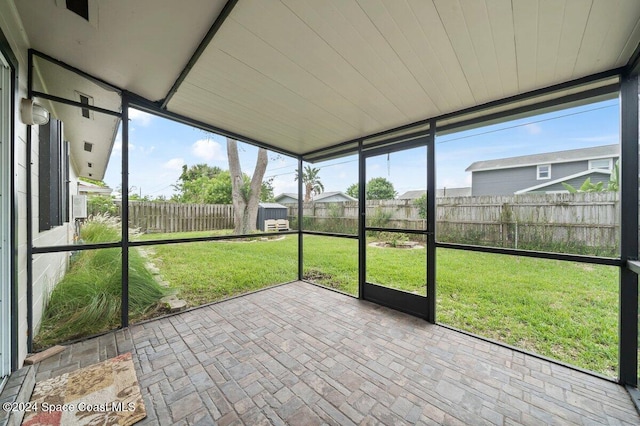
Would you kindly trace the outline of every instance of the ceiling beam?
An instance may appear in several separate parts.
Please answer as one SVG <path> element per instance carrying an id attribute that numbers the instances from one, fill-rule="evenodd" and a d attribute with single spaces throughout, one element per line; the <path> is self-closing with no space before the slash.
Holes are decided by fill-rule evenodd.
<path id="1" fill-rule="evenodd" d="M 106 90 L 112 91 L 117 93 L 121 93 L 122 89 L 102 79 L 92 75 L 53 57 L 40 51 L 30 48 L 28 52 L 29 57 L 36 56 L 60 67 L 83 77 Z"/>
<path id="2" fill-rule="evenodd" d="M 161 108 L 166 109 L 168 104 L 200 57 L 208 46 L 239 0 L 228 0 L 219 15 L 214 22 L 207 33 L 178 77 L 164 99 L 161 103 Z"/>

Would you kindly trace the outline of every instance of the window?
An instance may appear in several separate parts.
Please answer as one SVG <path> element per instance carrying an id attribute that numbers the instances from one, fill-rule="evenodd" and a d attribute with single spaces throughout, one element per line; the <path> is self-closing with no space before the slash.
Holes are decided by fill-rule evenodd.
<path id="1" fill-rule="evenodd" d="M 551 166 L 550 164 L 546 164 L 544 165 L 538 165 L 537 168 L 537 179 L 540 180 L 550 179 L 551 177 Z"/>
<path id="2" fill-rule="evenodd" d="M 612 168 L 612 159 L 608 158 L 609 159 L 601 159 L 589 160 L 589 164 L 588 168 L 591 169 L 598 169 L 611 170 Z"/>
<path id="3" fill-rule="evenodd" d="M 69 142 L 63 142 L 62 135 L 62 122 L 52 118 L 47 125 L 40 126 L 39 133 L 39 231 L 45 231 L 68 221 L 69 179 Z"/>

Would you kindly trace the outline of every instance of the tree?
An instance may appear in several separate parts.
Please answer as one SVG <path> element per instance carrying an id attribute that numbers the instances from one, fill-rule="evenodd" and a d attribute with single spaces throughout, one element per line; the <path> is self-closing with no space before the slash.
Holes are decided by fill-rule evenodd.
<path id="1" fill-rule="evenodd" d="M 248 186 L 241 169 L 236 140 L 227 137 L 227 151 L 232 188 L 232 201 L 234 208 L 234 234 L 238 235 L 243 234 L 247 234 L 256 230 L 256 225 L 259 201 L 262 188 L 263 179 L 268 162 L 267 151 L 263 148 L 259 148 L 255 167 L 253 175 Z"/>
<path id="2" fill-rule="evenodd" d="M 273 182 L 273 177 L 262 182 L 260 198 L 260 202 L 274 202 L 275 200 Z"/>
<path id="3" fill-rule="evenodd" d="M 212 178 L 220 174 L 223 170 L 216 166 L 210 166 L 204 163 L 200 163 L 192 166 L 188 168 L 186 164 L 182 166 L 182 173 L 179 179 L 184 182 L 194 180 L 202 176 Z"/>
<path id="4" fill-rule="evenodd" d="M 365 198 L 368 200 L 379 200 L 394 199 L 397 194 L 392 183 L 385 178 L 380 177 L 370 179 L 365 186 Z M 359 197 L 359 183 L 355 183 L 348 187 L 346 191 L 347 195 L 355 198 Z"/>
<path id="5" fill-rule="evenodd" d="M 176 185 L 176 189 L 181 191 L 179 195 L 175 197 L 175 201 L 186 203 L 209 204 L 232 204 L 232 195 L 231 177 L 229 171 L 222 171 L 213 177 L 209 177 L 205 175 L 201 175 L 185 181 L 181 184 Z"/>
<path id="6" fill-rule="evenodd" d="M 354 198 L 358 199 L 359 197 L 359 187 L 358 183 L 355 183 L 353 184 L 347 188 L 346 193 L 348 195 Z"/>
<path id="7" fill-rule="evenodd" d="M 576 188 L 566 182 L 562 182 L 562 184 L 566 190 L 570 193 L 587 192 L 616 192 L 620 189 L 619 182 L 619 164 L 617 160 L 611 172 L 609 181 L 606 187 L 602 181 L 596 183 L 592 183 L 590 177 L 587 177 L 586 179 L 579 188 Z"/>
<path id="8" fill-rule="evenodd" d="M 180 195 L 176 197 L 176 201 L 183 202 L 198 202 L 196 201 L 186 201 L 182 199 L 205 198 L 192 193 L 197 187 L 190 183 L 197 181 L 204 182 L 203 178 L 208 179 L 216 178 L 223 170 L 216 166 L 213 167 L 203 163 L 188 167 L 186 164 L 182 166 L 182 172 L 177 182 L 173 187 Z"/>
<path id="9" fill-rule="evenodd" d="M 302 181 L 305 188 L 305 193 L 304 202 L 310 202 L 312 194 L 319 194 L 324 191 L 324 187 L 318 175 L 321 169 L 317 168 L 313 168 L 308 165 L 303 169 L 302 176 Z M 297 181 L 299 177 L 297 171 L 295 179 Z"/>
<path id="10" fill-rule="evenodd" d="M 396 197 L 397 193 L 394 188 L 392 183 L 385 178 L 381 177 L 373 178 L 367 183 L 366 190 L 366 200 L 380 200 L 393 199 Z"/>
<path id="11" fill-rule="evenodd" d="M 413 200 L 413 204 L 417 207 L 418 211 L 418 214 L 420 218 L 425 219 L 427 218 L 427 204 L 426 206 L 427 197 L 426 193 Z"/>

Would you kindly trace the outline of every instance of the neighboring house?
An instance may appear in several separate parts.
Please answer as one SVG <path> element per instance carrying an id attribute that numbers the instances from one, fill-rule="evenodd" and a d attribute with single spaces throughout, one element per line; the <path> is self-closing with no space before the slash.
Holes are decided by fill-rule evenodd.
<path id="1" fill-rule="evenodd" d="M 426 190 L 410 190 L 398 196 L 397 199 L 402 200 L 414 200 L 419 198 L 425 195 L 426 194 Z"/>
<path id="2" fill-rule="evenodd" d="M 312 197 L 312 201 L 317 202 L 337 202 L 358 201 L 357 199 L 350 196 L 340 191 L 333 191 L 331 192 L 326 192 L 316 195 Z M 287 204 L 296 203 L 298 200 L 297 194 L 293 193 L 284 193 L 275 197 L 275 201 L 282 204 Z"/>
<path id="3" fill-rule="evenodd" d="M 471 196 L 471 187 L 462 187 L 460 188 L 441 188 L 436 190 L 436 197 L 452 197 Z M 404 193 L 397 197 L 397 199 L 402 200 L 414 200 L 420 198 L 426 194 L 426 190 L 412 190 Z"/>
<path id="4" fill-rule="evenodd" d="M 298 199 L 297 194 L 291 193 L 283 193 L 276 196 L 275 199 L 276 202 L 282 204 L 291 204 L 296 203 Z"/>
<path id="5" fill-rule="evenodd" d="M 474 162 L 466 170 L 472 172 L 472 195 L 507 195 L 531 192 L 567 192 L 562 183 L 567 183 L 577 188 L 588 178 L 594 183 L 609 181 L 614 166 L 619 157 L 619 144 L 610 145 L 521 156 Z"/>

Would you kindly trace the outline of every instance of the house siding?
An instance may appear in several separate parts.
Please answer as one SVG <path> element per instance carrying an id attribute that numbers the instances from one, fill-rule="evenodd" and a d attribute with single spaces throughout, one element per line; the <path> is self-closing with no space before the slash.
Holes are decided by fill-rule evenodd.
<path id="1" fill-rule="evenodd" d="M 297 201 L 297 199 L 292 198 L 288 196 L 283 196 L 281 197 L 276 199 L 276 202 L 281 203 L 296 203 Z"/>
<path id="2" fill-rule="evenodd" d="M 20 121 L 19 110 L 20 98 L 27 98 L 27 61 L 29 45 L 24 38 L 15 7 L 11 2 L 0 2 L 0 28 L 9 42 L 9 47 L 18 60 L 18 71 L 17 92 L 15 97 L 14 136 L 14 178 L 15 208 L 17 220 L 17 256 L 16 260 L 17 280 L 17 317 L 11 320 L 17 322 L 18 367 L 22 367 L 27 354 L 28 321 L 27 282 L 27 173 L 26 161 L 27 145 L 27 126 Z M 33 278 L 33 308 L 34 330 L 38 329 L 47 297 L 53 286 L 64 273 L 69 255 L 65 252 L 34 257 Z M 31 126 L 32 146 L 32 210 L 33 214 L 32 229 L 35 246 L 66 244 L 70 243 L 71 226 L 67 223 L 45 232 L 39 232 L 38 209 L 38 126 Z M 75 194 L 78 188 L 72 183 L 69 188 L 69 194 Z M 75 182 L 75 171 L 70 166 L 70 181 Z"/>
<path id="3" fill-rule="evenodd" d="M 337 194 L 329 197 L 323 198 L 319 199 L 321 200 L 315 200 L 318 202 L 328 203 L 329 202 L 342 202 L 353 201 L 348 199 L 347 199 L 343 196 L 339 194 Z"/>
<path id="4" fill-rule="evenodd" d="M 588 160 L 581 161 L 552 164 L 551 169 L 551 179 L 537 180 L 537 166 L 535 165 L 517 168 L 502 169 L 472 172 L 472 196 L 489 195 L 511 195 L 518 191 L 578 173 L 587 170 L 588 166 Z"/>
<path id="5" fill-rule="evenodd" d="M 590 179 L 591 183 L 596 184 L 600 182 L 604 183 L 605 189 L 610 179 L 610 175 L 606 174 L 596 173 L 571 179 L 565 182 L 578 190 L 588 177 Z M 532 191 L 530 192 L 543 192 L 568 191 L 561 182 L 556 184 L 552 185 Z"/>

